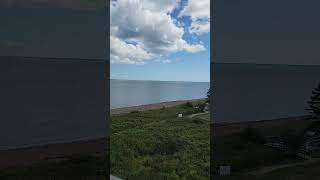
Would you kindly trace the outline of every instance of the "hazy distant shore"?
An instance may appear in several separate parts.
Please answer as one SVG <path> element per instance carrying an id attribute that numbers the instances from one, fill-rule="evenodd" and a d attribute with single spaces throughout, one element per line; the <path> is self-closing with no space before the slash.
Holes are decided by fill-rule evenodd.
<path id="1" fill-rule="evenodd" d="M 204 100 L 204 98 L 200 99 L 182 100 L 172 101 L 157 103 L 142 105 L 127 107 L 111 109 L 111 111 L 110 109 L 111 115 L 116 114 L 129 113 L 133 111 L 142 111 L 155 109 L 159 109 L 163 107 L 171 107 L 175 106 L 189 102 L 193 102 L 197 101 Z"/>

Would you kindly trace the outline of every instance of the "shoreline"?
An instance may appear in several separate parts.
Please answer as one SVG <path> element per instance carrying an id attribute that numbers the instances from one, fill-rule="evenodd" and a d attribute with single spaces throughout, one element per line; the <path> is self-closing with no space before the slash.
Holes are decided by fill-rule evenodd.
<path id="1" fill-rule="evenodd" d="M 232 125 L 245 124 L 251 124 L 260 123 L 276 121 L 281 122 L 281 121 L 294 120 L 310 120 L 311 115 L 302 115 L 300 116 L 293 116 L 280 118 L 268 119 L 257 120 L 247 121 L 240 121 L 224 122 L 216 122 L 218 123 L 211 122 L 212 125 L 219 127 Z"/>
<path id="2" fill-rule="evenodd" d="M 102 137 L 104 138 L 99 138 L 87 140 L 82 140 L 71 142 L 59 143 L 42 145 L 30 147 L 21 148 L 5 150 L 0 150 L 0 170 L 3 169 L 17 166 L 21 166 L 30 165 L 36 163 L 48 162 L 52 162 L 64 160 L 71 156 L 92 155 L 98 155 L 96 156 L 106 155 L 109 151 L 109 137 Z"/>
<path id="3" fill-rule="evenodd" d="M 0 170 L 7 168 L 18 166 L 22 166 L 29 165 L 36 163 L 54 162 L 64 160 L 71 156 L 76 155 L 106 155 L 109 151 L 109 146 L 110 136 L 105 137 L 99 137 L 92 139 L 77 140 L 69 142 L 54 142 L 52 143 L 26 146 L 0 150 Z M 129 113 L 133 111 L 142 111 L 155 109 L 159 109 L 163 107 L 171 107 L 183 104 L 187 102 L 195 102 L 204 99 L 194 99 L 190 100 L 182 100 L 165 102 L 150 104 L 135 106 L 112 109 L 110 111 L 111 115 L 118 114 Z"/>
<path id="4" fill-rule="evenodd" d="M 109 146 L 110 136 L 105 137 L 98 137 L 93 139 L 77 140 L 69 142 L 57 142 L 40 145 L 20 147 L 9 149 L 0 150 L 0 170 L 12 167 L 30 165 L 35 163 L 39 163 L 54 162 L 64 160 L 71 156 L 84 155 L 106 155 L 109 151 Z M 129 113 L 133 111 L 142 111 L 155 109 L 159 109 L 163 107 L 171 107 L 183 104 L 187 102 L 194 102 L 199 101 L 204 99 L 194 99 L 190 100 L 182 100 L 165 102 L 150 104 L 135 106 L 112 109 L 110 111 L 110 115 Z"/>
<path id="5" fill-rule="evenodd" d="M 202 98 L 200 99 L 182 100 L 171 101 L 156 103 L 141 105 L 125 107 L 110 109 L 110 114 L 112 115 L 129 113 L 133 111 L 143 111 L 150 110 L 159 109 L 163 107 L 171 107 L 187 103 L 188 102 L 195 102 L 200 101 L 205 99 L 206 98 Z"/>
<path id="6" fill-rule="evenodd" d="M 290 123 L 291 124 L 299 124 L 304 125 L 302 124 L 308 121 L 310 122 L 317 121 L 317 119 L 311 119 L 309 115 L 304 115 L 306 116 L 297 116 L 293 117 L 281 118 L 267 120 L 247 121 L 240 122 L 220 123 L 210 123 L 211 129 L 211 135 L 209 136 L 216 137 L 221 137 L 227 135 L 229 135 L 235 133 L 240 133 L 244 128 L 249 127 L 267 127 L 272 128 L 270 127 L 280 126 L 284 124 Z"/>

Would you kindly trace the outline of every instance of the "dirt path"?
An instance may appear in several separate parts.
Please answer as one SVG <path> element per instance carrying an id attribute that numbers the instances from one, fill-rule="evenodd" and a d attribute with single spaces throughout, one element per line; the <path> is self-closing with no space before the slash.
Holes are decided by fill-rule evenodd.
<path id="1" fill-rule="evenodd" d="M 114 176 L 110 175 L 110 180 L 123 180 L 119 178 Z"/>
<path id="2" fill-rule="evenodd" d="M 196 117 L 196 116 L 206 114 L 209 112 L 202 112 L 200 113 L 192 114 L 187 117 L 191 118 Z"/>
<path id="3" fill-rule="evenodd" d="M 272 166 L 264 167 L 260 169 L 246 173 L 244 174 L 248 175 L 261 176 L 267 173 L 277 170 L 285 168 L 298 166 L 301 165 L 305 165 L 313 163 L 320 161 L 320 158 L 315 158 L 301 162 L 295 163 L 284 164 L 280 165 L 276 165 Z"/>

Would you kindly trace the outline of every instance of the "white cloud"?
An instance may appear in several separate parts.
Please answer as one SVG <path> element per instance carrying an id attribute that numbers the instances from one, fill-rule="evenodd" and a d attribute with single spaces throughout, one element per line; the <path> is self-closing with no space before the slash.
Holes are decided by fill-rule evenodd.
<path id="1" fill-rule="evenodd" d="M 172 61 L 168 59 L 158 59 L 154 61 L 162 63 L 168 64 L 166 63 L 171 63 Z"/>
<path id="2" fill-rule="evenodd" d="M 141 0 L 140 2 L 143 6 L 145 9 L 153 11 L 164 12 L 162 13 L 172 12 L 178 5 L 180 1 L 181 0 Z"/>
<path id="3" fill-rule="evenodd" d="M 190 33 L 199 35 L 205 33 L 210 32 L 210 0 L 188 0 L 188 3 L 180 13 L 178 17 L 187 16 L 191 17 L 192 22 L 190 27 L 189 30 Z"/>
<path id="4" fill-rule="evenodd" d="M 113 63 L 140 64 L 155 57 L 177 52 L 180 51 L 186 51 L 192 53 L 194 53 L 205 50 L 204 46 L 200 44 L 190 44 L 183 39 L 184 31 L 183 27 L 178 27 L 175 22 L 168 13 L 175 9 L 179 5 L 179 0 L 121 0 L 111 2 L 111 15 L 110 13 L 111 21 L 111 62 Z"/>
<path id="5" fill-rule="evenodd" d="M 143 61 L 153 57 L 153 55 L 147 52 L 139 45 L 135 45 L 128 43 L 125 42 L 117 37 L 111 36 L 110 39 L 111 46 L 110 47 L 111 59 L 111 63 L 133 64 L 141 64 L 145 62 Z"/>
<path id="6" fill-rule="evenodd" d="M 210 25 L 209 21 L 204 22 L 198 21 L 193 21 L 189 30 L 191 32 L 189 33 L 200 35 L 204 33 L 206 33 L 210 32 Z"/>

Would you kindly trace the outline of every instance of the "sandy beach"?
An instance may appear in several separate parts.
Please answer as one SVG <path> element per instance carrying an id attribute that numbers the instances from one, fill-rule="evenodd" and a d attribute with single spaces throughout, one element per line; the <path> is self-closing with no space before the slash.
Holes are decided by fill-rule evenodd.
<path id="1" fill-rule="evenodd" d="M 159 109 L 163 107 L 171 107 L 175 106 L 189 102 L 193 102 L 201 100 L 205 100 L 203 99 L 193 99 L 191 100 L 182 100 L 174 101 L 164 102 L 152 104 L 143 105 L 128 107 L 112 109 L 111 110 L 110 109 L 111 115 L 117 114 L 128 113 L 134 111 L 142 111 L 154 109 Z"/>
<path id="2" fill-rule="evenodd" d="M 68 143 L 59 143 L 25 148 L 21 148 L 10 150 L 0 150 L 0 169 L 1 169 L 13 166 L 28 165 L 35 163 L 49 162 L 53 161 L 57 161 L 66 159 L 66 157 L 76 155 L 105 155 L 109 152 L 108 146 L 109 142 L 109 138 L 108 137 L 104 138 L 88 140 L 72 142 Z M 202 99 L 196 99 L 192 100 L 185 100 L 165 102 L 153 104 L 144 105 L 129 107 L 114 109 L 110 110 L 112 115 L 116 114 L 127 113 L 134 111 L 142 111 L 154 109 L 158 109 L 164 107 L 170 107 L 186 103 L 187 102 L 192 102 L 197 101 Z"/>

